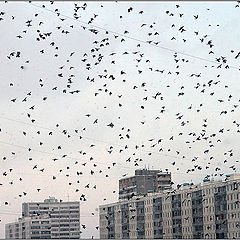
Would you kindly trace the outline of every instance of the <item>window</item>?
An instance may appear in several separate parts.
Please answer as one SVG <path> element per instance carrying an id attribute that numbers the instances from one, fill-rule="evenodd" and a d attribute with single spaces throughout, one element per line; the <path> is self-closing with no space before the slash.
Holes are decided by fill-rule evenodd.
<path id="1" fill-rule="evenodd" d="M 39 221 L 32 221 L 32 224 L 39 224 Z"/>
<path id="2" fill-rule="evenodd" d="M 31 226 L 31 229 L 40 229 L 40 226 Z"/>

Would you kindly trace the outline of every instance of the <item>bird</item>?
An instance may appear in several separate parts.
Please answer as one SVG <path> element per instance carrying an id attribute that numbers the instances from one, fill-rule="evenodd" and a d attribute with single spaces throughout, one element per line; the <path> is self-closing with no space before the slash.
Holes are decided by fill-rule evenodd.
<path id="1" fill-rule="evenodd" d="M 108 126 L 112 128 L 114 127 L 114 124 L 112 122 L 107 125 Z"/>
<path id="2" fill-rule="evenodd" d="M 17 171 L 29 169 L 32 175 L 42 180 L 36 188 L 38 192 L 47 193 L 51 187 L 59 184 L 66 190 L 80 193 L 80 201 L 87 201 L 88 193 L 98 197 L 99 192 L 105 193 L 97 178 L 110 180 L 128 176 L 130 169 L 141 168 L 146 161 L 156 161 L 156 166 L 163 157 L 165 171 L 182 171 L 182 176 L 187 178 L 192 174 L 203 174 L 199 171 L 206 170 L 220 177 L 224 176 L 221 164 L 225 164 L 226 168 L 232 171 L 237 170 L 238 150 L 231 138 L 240 132 L 236 117 L 239 101 L 233 79 L 227 85 L 224 74 L 239 69 L 232 66 L 240 58 L 240 52 L 232 45 L 230 49 L 226 49 L 226 55 L 217 54 L 218 42 L 211 38 L 213 29 L 221 26 L 221 17 L 213 23 L 210 15 L 209 22 L 202 22 L 200 14 L 195 8 L 189 17 L 194 23 L 190 26 L 187 20 L 187 12 L 185 6 L 177 4 L 170 9 L 163 7 L 156 18 L 151 17 L 143 19 L 148 9 L 137 9 L 132 5 L 124 6 L 116 5 L 120 13 L 115 20 L 121 23 L 118 31 L 113 32 L 106 26 L 100 30 L 93 22 L 106 15 L 105 5 L 95 4 L 102 11 L 91 12 L 87 3 L 76 3 L 72 5 L 73 18 L 79 21 L 86 12 L 86 23 L 81 23 L 78 38 L 90 39 L 81 45 L 72 40 L 77 33 L 75 22 L 68 24 L 69 17 L 64 15 L 61 8 L 55 8 L 55 1 L 49 1 L 56 19 L 55 23 L 45 17 L 44 12 L 48 10 L 47 5 L 41 5 L 42 11 L 25 18 L 19 13 L 14 14 L 5 9 L 0 12 L 1 24 L 6 28 L 13 28 L 17 31 L 12 35 L 3 35 L 2 39 L 6 46 L 6 57 L 2 64 L 5 80 L 2 86 L 2 117 L 10 118 L 10 113 L 14 115 L 13 120 L 1 119 L 1 140 L 9 144 L 2 149 L 2 159 L 9 167 L 1 173 L 13 190 L 17 183 L 28 185 L 26 178 L 19 175 Z M 186 51 L 178 52 L 175 43 L 190 47 L 198 42 L 201 51 L 211 57 L 213 62 Z M 159 29 L 162 21 L 166 21 L 165 37 L 174 44 L 168 49 L 164 44 L 164 40 L 157 39 L 162 33 Z M 26 195 L 32 195 L 23 189 L 15 195 L 22 198 Z M 160 50 L 167 53 L 164 58 L 156 57 Z M 234 151 L 228 152 L 225 144 L 232 144 Z M 46 29 L 46 22 L 52 23 L 51 31 Z M 140 20 L 133 24 L 129 23 L 131 17 Z M 217 155 L 225 157 L 217 164 Z M 17 179 L 11 180 L 11 174 L 17 174 Z M 106 195 L 97 201 L 107 201 Z M 16 25 L 16 21 L 23 21 L 23 25 Z M 222 34 L 226 37 L 230 30 L 228 29 Z M 114 187 L 110 193 L 118 194 Z M 232 41 L 236 33 L 231 31 Z M 181 190 L 181 183 L 175 186 Z M 83 222 L 83 229 L 89 226 Z M 138 32 L 138 37 L 134 37 L 134 32 Z M 11 21 L 5 21 L 8 15 Z M 208 14 L 211 9 L 204 9 Z M 215 114 L 220 119 L 216 122 Z M 15 159 L 20 159 L 18 165 Z M 12 41 L 14 49 L 10 46 Z M 29 37 L 34 33 L 34 38 Z M 9 67 L 15 71 L 9 71 Z"/>

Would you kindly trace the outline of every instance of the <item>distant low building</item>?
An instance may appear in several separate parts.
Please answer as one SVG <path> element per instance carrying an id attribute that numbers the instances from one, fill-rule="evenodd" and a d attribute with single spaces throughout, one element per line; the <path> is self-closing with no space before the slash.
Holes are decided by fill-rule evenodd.
<path id="1" fill-rule="evenodd" d="M 5 235 L 7 239 L 17 239 L 21 238 L 26 239 L 80 239 L 80 202 L 77 201 L 73 202 L 65 202 L 59 201 L 54 198 L 45 199 L 44 202 L 30 202 L 22 204 L 22 216 L 17 222 L 6 224 L 5 229 Z"/>
<path id="2" fill-rule="evenodd" d="M 167 190 L 157 193 L 149 193 L 145 196 L 137 196 L 114 203 L 100 206 L 99 222 L 100 224 L 100 238 L 103 239 L 188 239 L 215 239 L 240 238 L 240 174 L 234 174 L 232 175 L 227 175 L 225 181 L 211 181 L 205 178 L 202 184 L 196 185 L 185 183 L 178 187 L 178 189 Z"/>
<path id="3" fill-rule="evenodd" d="M 47 217 L 49 216 L 42 216 L 40 217 L 33 217 L 19 218 L 18 221 L 12 223 L 6 224 L 5 230 L 5 234 L 7 239 L 27 239 L 36 238 L 34 239 L 41 238 L 51 238 L 51 229 L 50 222 L 52 220 Z"/>
<path id="4" fill-rule="evenodd" d="M 140 170 L 135 170 L 135 176 L 128 177 L 120 179 L 119 182 L 119 200 L 129 199 L 134 196 L 146 195 L 146 194 L 155 192 L 159 192 L 166 189 L 171 189 L 172 184 L 171 177 L 171 173 L 165 172 L 160 171 L 162 170 L 158 170 L 138 169 Z"/>

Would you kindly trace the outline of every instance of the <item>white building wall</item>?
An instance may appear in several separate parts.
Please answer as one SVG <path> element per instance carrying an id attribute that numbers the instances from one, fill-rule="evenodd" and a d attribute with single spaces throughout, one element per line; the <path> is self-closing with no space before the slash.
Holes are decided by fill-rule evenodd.
<path id="1" fill-rule="evenodd" d="M 117 205 L 115 205 L 115 213 L 114 211 L 115 219 L 115 238 L 117 239 L 121 239 L 122 237 L 122 220 L 121 205 L 119 204 Z"/>
<path id="2" fill-rule="evenodd" d="M 240 237 L 240 187 L 239 182 L 235 181 L 232 181 L 228 183 L 227 188 L 227 204 L 228 232 L 228 237 L 231 238 L 235 238 L 239 239 Z"/>
<path id="3" fill-rule="evenodd" d="M 102 208 L 100 205 L 99 212 L 99 219 L 100 217 L 99 223 L 100 235 L 100 239 L 107 239 L 108 237 L 108 229 L 107 231 L 108 222 L 106 218 L 107 216 L 107 206 L 103 206 Z"/>
<path id="4" fill-rule="evenodd" d="M 172 232 L 172 213 L 171 198 L 171 194 L 165 194 L 162 199 L 163 215 L 162 213 L 163 221 L 163 237 L 164 239 L 171 238 L 173 237 Z"/>
<path id="5" fill-rule="evenodd" d="M 136 205 L 136 201 L 134 200 L 132 200 L 129 205 L 129 229 L 130 227 L 129 238 L 132 239 L 136 239 L 137 237 L 137 218 Z"/>
<path id="6" fill-rule="evenodd" d="M 189 239 L 193 238 L 192 227 L 193 220 L 192 217 L 192 207 L 191 192 L 188 188 L 187 190 L 184 190 L 181 194 L 181 202 L 182 220 L 182 235 L 183 239 Z"/>
<path id="7" fill-rule="evenodd" d="M 150 238 L 154 238 L 153 220 L 153 197 L 151 196 L 146 198 L 144 202 L 145 210 L 145 238 L 150 239 Z"/>
<path id="8" fill-rule="evenodd" d="M 214 197 L 214 191 L 215 184 L 208 184 L 204 187 L 203 188 L 203 222 L 204 238 L 208 238 L 213 239 L 211 238 L 216 238 L 215 229 L 215 216 Z"/>

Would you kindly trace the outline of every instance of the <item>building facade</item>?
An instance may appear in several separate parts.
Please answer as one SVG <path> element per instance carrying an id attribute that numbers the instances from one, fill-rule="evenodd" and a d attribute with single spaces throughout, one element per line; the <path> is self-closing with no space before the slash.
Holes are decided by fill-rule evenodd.
<path id="1" fill-rule="evenodd" d="M 65 202 L 59 201 L 54 198 L 45 199 L 44 202 L 38 202 L 22 203 L 22 216 L 17 222 L 6 224 L 5 229 L 5 235 L 7 239 L 48 239 L 80 239 L 80 202 Z"/>
<path id="2" fill-rule="evenodd" d="M 235 174 L 227 177 L 224 182 L 206 180 L 200 185 L 183 184 L 180 189 L 168 190 L 158 193 L 150 193 L 146 196 L 133 197 L 129 200 L 123 200 L 116 203 L 100 206 L 100 213 L 99 217 L 100 229 L 100 239 L 125 239 L 129 238 L 146 239 L 154 238 L 163 239 L 215 239 L 240 238 L 240 175 Z"/>
<path id="3" fill-rule="evenodd" d="M 119 182 L 119 200 L 129 199 L 135 196 L 145 195 L 151 192 L 158 192 L 166 189 L 170 189 L 172 185 L 171 177 L 171 173 L 165 172 L 159 171 L 161 170 L 155 170 L 142 169 L 138 170 L 135 170 L 135 176 L 120 179 Z"/>

